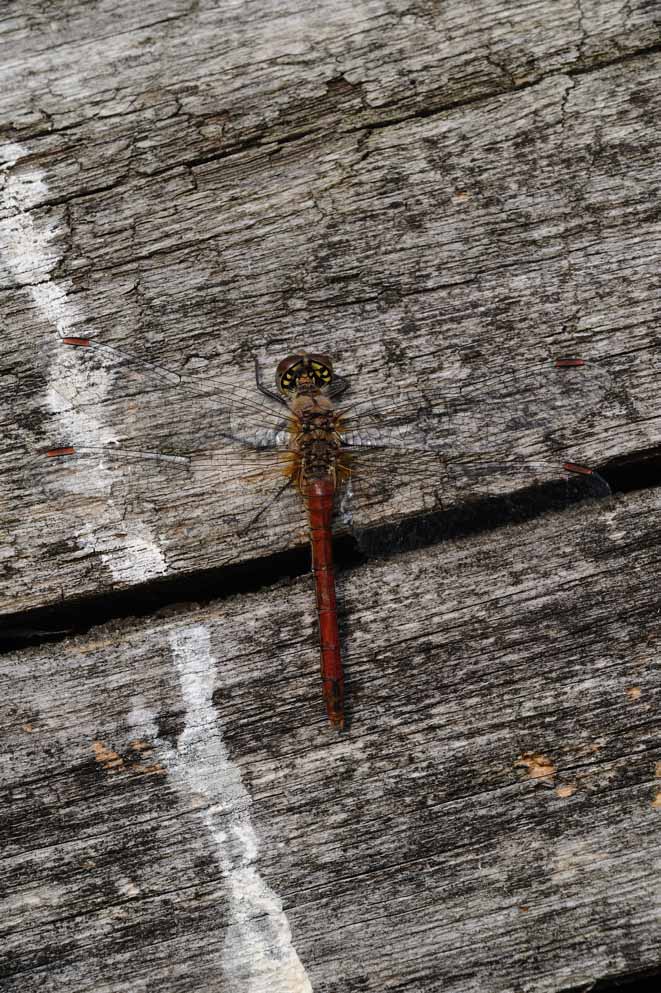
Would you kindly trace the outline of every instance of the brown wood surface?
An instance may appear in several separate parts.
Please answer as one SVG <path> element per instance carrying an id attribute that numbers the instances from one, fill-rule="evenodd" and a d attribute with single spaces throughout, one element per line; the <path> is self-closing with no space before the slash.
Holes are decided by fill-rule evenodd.
<path id="1" fill-rule="evenodd" d="M 264 554 L 300 545 L 303 519 L 278 504 L 244 534 L 238 527 L 261 502 L 261 486 L 227 483 L 222 458 L 255 464 L 221 437 L 225 396 L 255 398 L 254 359 L 268 378 L 278 359 L 300 345 L 332 354 L 356 401 L 371 396 L 416 436 L 424 429 L 451 454 L 491 448 L 527 467 L 519 473 L 416 475 L 414 462 L 402 457 L 403 486 L 381 482 L 360 506 L 365 524 L 384 526 L 443 508 L 460 513 L 485 494 L 518 494 L 568 458 L 598 467 L 658 449 L 661 51 L 658 7 L 643 0 L 474 4 L 384 0 L 317 4 L 155 0 L 91 4 L 21 0 L 0 10 L 0 477 L 0 610 L 6 632 L 19 612 L 81 601 L 97 611 L 116 590 L 139 598 L 155 579 L 191 582 L 217 567 L 251 562 L 271 582 Z M 660 968 L 658 885 L 661 756 L 658 751 L 658 494 L 653 490 L 591 502 L 519 525 L 489 529 L 489 503 L 475 504 L 483 532 L 341 572 L 338 587 L 351 719 L 342 736 L 327 727 L 322 709 L 311 579 L 287 580 L 260 592 L 176 609 L 142 621 L 117 620 L 82 637 L 2 655 L 1 987 L 3 992 L 242 993 L 559 993 Z M 107 458 L 54 467 L 39 452 L 62 443 L 192 455 L 191 472 Z M 66 335 L 83 335 L 212 384 L 217 395 L 193 395 L 107 353 L 94 356 L 61 345 Z M 586 357 L 584 370 L 553 370 L 553 359 L 567 353 Z"/>
<path id="2" fill-rule="evenodd" d="M 661 756 L 659 749 L 659 494 L 643 494 L 605 501 L 340 574 L 351 724 L 340 734 L 327 723 L 321 698 L 311 578 L 305 577 L 274 590 L 135 624 L 99 628 L 84 638 L 2 657 L 2 696 L 13 700 L 3 719 L 4 778 L 2 848 L 4 991 L 58 990 L 269 991 L 559 991 L 657 966 L 661 926 L 657 873 L 660 850 Z"/>

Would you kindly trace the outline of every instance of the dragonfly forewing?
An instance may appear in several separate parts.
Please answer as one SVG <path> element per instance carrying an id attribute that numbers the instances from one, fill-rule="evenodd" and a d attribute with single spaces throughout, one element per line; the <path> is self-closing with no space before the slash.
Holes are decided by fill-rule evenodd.
<path id="1" fill-rule="evenodd" d="M 281 408 L 266 399 L 260 400 L 250 387 L 244 387 L 228 379 L 177 372 L 119 348 L 84 338 L 64 338 L 63 346 L 77 349 L 90 369 L 101 366 L 106 373 L 113 371 L 115 383 L 115 393 L 126 401 L 137 395 L 144 401 L 149 392 L 155 390 L 165 394 L 165 398 L 159 397 L 159 403 L 167 402 L 168 390 L 175 395 L 179 404 L 185 401 L 195 401 L 197 412 L 207 406 L 213 422 L 213 434 L 215 438 L 258 449 L 282 447 L 287 433 L 287 421 Z"/>

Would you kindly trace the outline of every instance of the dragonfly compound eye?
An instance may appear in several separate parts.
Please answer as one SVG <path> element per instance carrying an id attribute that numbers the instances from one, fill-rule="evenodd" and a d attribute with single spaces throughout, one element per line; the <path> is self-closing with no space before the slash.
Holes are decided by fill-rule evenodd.
<path id="1" fill-rule="evenodd" d="M 302 376 L 319 388 L 329 385 L 333 379 L 332 362 L 328 356 L 314 354 L 300 353 L 300 354 L 288 356 L 279 363 L 276 372 L 276 384 L 281 393 L 286 394 L 296 391 L 299 380 Z"/>
<path id="2" fill-rule="evenodd" d="M 308 366 L 316 386 L 326 386 L 331 383 L 333 376 L 331 359 L 327 356 L 321 355 L 308 355 Z"/>

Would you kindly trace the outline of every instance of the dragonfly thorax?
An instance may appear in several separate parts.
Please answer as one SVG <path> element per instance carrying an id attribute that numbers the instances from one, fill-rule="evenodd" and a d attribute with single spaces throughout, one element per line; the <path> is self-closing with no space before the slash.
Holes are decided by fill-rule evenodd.
<path id="1" fill-rule="evenodd" d="M 313 393 L 300 394 L 289 404 L 293 414 L 292 436 L 292 449 L 297 456 L 299 488 L 305 489 L 306 484 L 312 480 L 331 477 L 335 478 L 338 456 L 341 444 L 337 426 L 338 416 L 330 400 L 316 389 Z"/>

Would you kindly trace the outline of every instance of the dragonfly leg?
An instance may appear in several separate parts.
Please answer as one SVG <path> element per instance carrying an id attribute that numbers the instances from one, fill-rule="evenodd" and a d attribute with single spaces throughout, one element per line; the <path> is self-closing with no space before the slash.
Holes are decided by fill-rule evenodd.
<path id="1" fill-rule="evenodd" d="M 255 378 L 257 387 L 264 395 L 281 403 L 287 405 L 284 397 L 264 385 L 262 381 L 257 357 L 255 357 Z"/>

